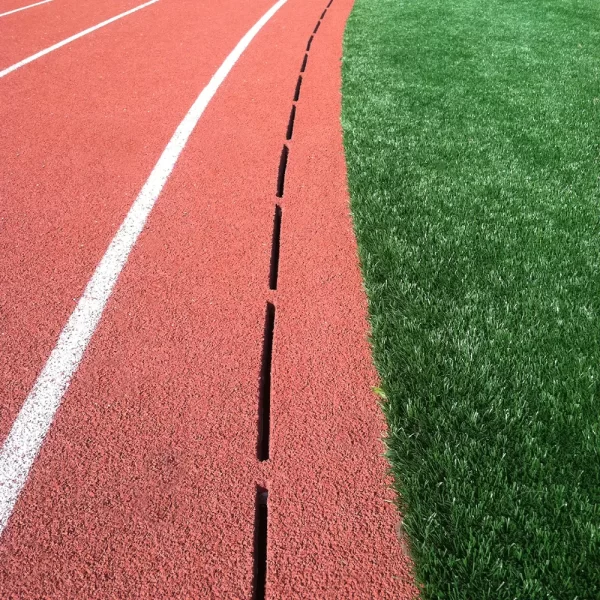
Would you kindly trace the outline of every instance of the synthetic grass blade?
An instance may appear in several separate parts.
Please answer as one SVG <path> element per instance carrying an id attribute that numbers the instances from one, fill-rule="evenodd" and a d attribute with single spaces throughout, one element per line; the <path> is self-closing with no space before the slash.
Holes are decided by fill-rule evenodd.
<path id="1" fill-rule="evenodd" d="M 357 0 L 345 35 L 343 119 L 353 213 L 370 305 L 375 360 L 383 381 L 385 410 L 389 425 L 389 451 L 424 598 L 477 600 L 600 599 L 600 76 L 600 4 L 595 0 L 450 0 Z"/>

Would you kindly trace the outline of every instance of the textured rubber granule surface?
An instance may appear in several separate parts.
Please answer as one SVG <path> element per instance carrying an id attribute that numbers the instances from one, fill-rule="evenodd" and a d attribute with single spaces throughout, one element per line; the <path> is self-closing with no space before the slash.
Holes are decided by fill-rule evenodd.
<path id="1" fill-rule="evenodd" d="M 0 34 L 2 42 L 0 46 L 0 70 L 86 29 L 142 4 L 146 0 L 105 0 L 101 2 L 83 2 L 79 0 L 54 0 L 50 2 L 0 19 Z M 72 47 L 64 51 L 73 59 L 73 68 L 81 67 L 82 56 L 77 48 Z M 0 7 L 0 12 L 6 11 L 33 3 L 29 0 L 19 0 L 18 4 L 8 6 L 3 3 Z"/>
<path id="2" fill-rule="evenodd" d="M 192 102 L 225 57 L 269 3 L 261 1 L 242 11 L 236 2 L 221 3 L 219 12 L 207 4 L 185 1 L 170 4 L 162 1 L 42 58 L 1 80 L 0 129 L 2 224 L 0 240 L 0 270 L 4 275 L 0 296 L 0 383 L 4 394 L 0 408 L 0 437 L 4 439 L 23 401 L 96 266 L 163 149 Z"/>
<path id="3" fill-rule="evenodd" d="M 366 313 L 349 214 L 339 116 L 339 64 L 343 26 L 352 3 L 336 0 L 325 16 L 311 45 L 298 100 L 292 138 L 286 141 L 291 105 L 307 42 L 325 6 L 322 1 L 289 1 L 251 44 L 208 107 L 177 164 L 131 256 L 52 427 L 0 543 L 0 587 L 6 597 L 185 597 L 250 598 L 254 582 L 255 508 L 257 485 L 269 490 L 266 598 L 414 598 L 409 563 L 395 537 L 396 511 L 388 489 L 380 439 L 384 425 L 371 388 L 377 380 L 368 353 Z M 7 77 L 0 92 L 16 100 L 2 112 L 12 115 L 1 146 L 12 162 L 1 173 L 10 187 L 4 225 L 12 244 L 3 255 L 3 272 L 11 274 L 3 292 L 2 378 L 11 392 L 0 423 L 3 438 L 99 258 L 182 116 L 225 55 L 269 5 L 209 5 L 159 3 L 76 46 L 78 76 L 71 76 L 75 55 L 57 54 Z M 270 459 L 257 459 L 259 394 L 266 302 L 276 307 L 272 368 Z M 277 291 L 269 289 L 274 202 L 281 204 L 281 245 Z M 283 142 L 290 147 L 282 198 L 276 198 L 278 169 Z M 37 91 L 39 98 L 21 109 L 16 98 Z"/>

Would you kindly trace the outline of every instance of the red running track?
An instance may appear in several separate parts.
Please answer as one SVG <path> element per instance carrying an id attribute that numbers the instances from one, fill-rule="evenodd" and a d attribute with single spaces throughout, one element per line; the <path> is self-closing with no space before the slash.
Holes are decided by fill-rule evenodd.
<path id="1" fill-rule="evenodd" d="M 0 18 L 0 70 L 62 40 L 143 3 L 143 0 L 105 0 L 101 2 L 88 0 L 52 0 L 51 2 Z M 24 6 L 34 4 L 37 0 L 0 0 L 0 14 Z M 79 57 L 79 49 L 70 48 L 65 51 Z"/>
<path id="2" fill-rule="evenodd" d="M 376 381 L 367 344 L 366 310 L 350 220 L 339 118 L 341 39 L 351 0 L 334 0 L 313 39 L 300 89 L 291 141 L 285 140 L 293 97 L 307 42 L 327 2 L 289 0 L 251 43 L 202 116 L 133 251 L 64 400 L 0 542 L 0 589 L 6 598 L 176 598 L 251 598 L 257 583 L 256 487 L 269 489 L 265 598 L 414 598 L 409 562 L 395 537 L 396 513 L 381 453 L 382 418 L 370 388 Z M 4 394 L 0 417 L 0 435 L 4 438 L 100 258 L 179 122 L 226 55 L 272 3 L 224 1 L 220 4 L 162 0 L 0 79 L 0 153 L 0 245 L 0 380 Z M 256 458 L 266 302 L 275 307 L 271 380 L 269 461 Z M 275 202 L 282 206 L 281 237 L 277 290 L 268 289 Z M 58 25 L 50 44 L 93 24 L 90 6 L 73 4 L 71 32 Z M 283 198 L 275 197 L 282 144 L 289 148 Z M 37 9 L 65 10 L 68 0 L 55 0 Z M 114 2 L 114 13 L 96 17 L 98 22 L 135 5 Z M 10 60 L 19 60 L 49 44 L 47 40 Z"/>

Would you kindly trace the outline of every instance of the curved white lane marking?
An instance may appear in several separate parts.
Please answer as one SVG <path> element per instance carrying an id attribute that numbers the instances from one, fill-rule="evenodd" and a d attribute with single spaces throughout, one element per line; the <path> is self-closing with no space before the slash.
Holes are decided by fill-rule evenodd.
<path id="1" fill-rule="evenodd" d="M 136 7 L 111 18 L 57 43 L 23 60 L 8 67 L 0 72 L 0 78 L 2 78 L 23 66 L 32 62 L 80 38 L 120 19 L 159 1 L 157 0 L 150 0 L 150 1 Z"/>
<path id="2" fill-rule="evenodd" d="M 4 530 L 57 410 L 102 315 L 103 311 L 126 261 L 185 145 L 208 104 L 239 58 L 259 31 L 288 0 L 280 0 L 249 30 L 221 65 L 196 100 L 174 133 L 97 267 L 76 307 L 60 335 L 58 341 L 24 403 L 0 452 L 0 534 Z"/>
<path id="3" fill-rule="evenodd" d="M 42 0 L 42 1 L 15 9 L 8 11 L 9 12 L 0 13 L 0 17 L 3 17 L 32 8 L 52 1 L 53 0 Z"/>

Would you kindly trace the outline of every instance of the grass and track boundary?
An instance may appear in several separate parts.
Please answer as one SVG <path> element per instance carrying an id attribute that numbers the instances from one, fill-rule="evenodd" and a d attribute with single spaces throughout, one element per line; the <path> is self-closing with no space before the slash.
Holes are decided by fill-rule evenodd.
<path id="1" fill-rule="evenodd" d="M 389 427 L 387 443 L 417 576 L 425 598 L 450 600 L 585 599 L 600 598 L 600 39 L 600 6 L 593 0 L 482 1 L 471 0 L 357 0 L 346 31 L 343 71 L 343 121 L 353 214 L 370 308 L 375 360 L 387 398 L 384 405 Z"/>

